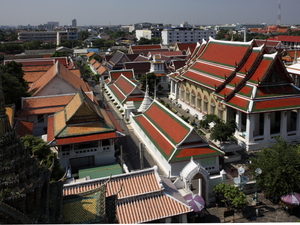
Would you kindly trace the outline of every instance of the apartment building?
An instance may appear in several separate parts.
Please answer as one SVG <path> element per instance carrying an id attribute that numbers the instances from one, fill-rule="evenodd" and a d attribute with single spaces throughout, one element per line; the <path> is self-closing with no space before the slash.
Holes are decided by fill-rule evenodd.
<path id="1" fill-rule="evenodd" d="M 62 42 L 60 41 L 69 40 L 78 40 L 78 34 L 77 30 L 68 30 L 64 31 L 23 31 L 18 33 L 18 40 L 27 42 L 31 41 L 35 41 L 38 40 L 44 42 L 57 42 L 57 46 L 58 45 Z"/>
<path id="2" fill-rule="evenodd" d="M 169 28 L 161 31 L 162 43 L 163 45 L 167 45 L 171 43 L 177 42 L 184 43 L 192 43 L 201 42 L 203 39 L 207 41 L 209 40 L 209 37 L 215 38 L 216 32 L 215 30 L 204 30 L 196 29 L 176 28 Z"/>

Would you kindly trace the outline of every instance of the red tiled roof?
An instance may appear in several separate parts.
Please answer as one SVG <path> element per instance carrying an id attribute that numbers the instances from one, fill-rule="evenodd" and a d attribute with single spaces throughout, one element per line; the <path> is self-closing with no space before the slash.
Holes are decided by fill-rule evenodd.
<path id="1" fill-rule="evenodd" d="M 130 79 L 130 78 L 134 78 L 133 74 L 133 70 L 113 70 L 115 71 L 110 71 L 110 75 L 112 80 L 116 80 L 122 75 Z"/>
<path id="2" fill-rule="evenodd" d="M 290 109 L 299 109 L 300 107 L 300 95 L 293 97 L 288 97 L 273 99 L 258 101 L 256 101 L 254 102 L 252 112 L 269 111 L 281 109 L 283 110 Z"/>
<path id="3" fill-rule="evenodd" d="M 191 67 L 191 68 L 206 74 L 216 76 L 220 78 L 225 79 L 225 77 L 228 77 L 233 71 L 233 69 L 229 70 L 230 69 L 222 67 L 224 68 L 218 66 L 205 63 L 198 61 Z"/>
<path id="4" fill-rule="evenodd" d="M 126 97 L 117 87 L 118 86 L 113 85 L 109 86 L 109 87 L 113 93 L 121 103 L 122 102 L 124 101 Z"/>
<path id="5" fill-rule="evenodd" d="M 227 104 L 233 107 L 241 110 L 245 112 L 247 112 L 248 107 L 249 103 L 249 101 L 236 96 L 232 97 L 226 104 Z"/>
<path id="6" fill-rule="evenodd" d="M 138 117 L 134 117 L 134 120 L 143 128 L 145 133 L 148 133 L 149 136 L 158 149 L 160 149 L 165 156 L 169 157 L 173 149 L 174 149 L 172 145 L 168 142 L 166 138 L 162 136 L 160 132 L 150 123 L 149 122 L 145 117 L 141 116 L 136 116 Z"/>
<path id="7" fill-rule="evenodd" d="M 250 77 L 249 81 L 256 83 L 259 83 L 260 80 L 261 82 L 264 77 L 267 71 L 272 63 L 273 62 L 271 58 L 266 58 L 266 57 L 260 62 L 259 66 L 257 66 L 255 71 L 251 77 Z"/>
<path id="8" fill-rule="evenodd" d="M 260 51 L 255 51 L 253 50 L 250 54 L 250 55 L 247 59 L 245 63 L 239 71 L 239 72 L 244 73 L 245 73 L 252 67 L 254 62 L 257 58 L 259 55 Z"/>
<path id="9" fill-rule="evenodd" d="M 79 143 L 92 141 L 103 140 L 108 139 L 117 138 L 117 136 L 115 132 L 110 132 L 108 133 L 103 133 L 90 135 L 78 136 L 66 138 L 59 138 L 55 139 L 56 143 L 57 146 L 62 145 Z"/>
<path id="10" fill-rule="evenodd" d="M 187 48 L 189 48 L 193 50 L 196 48 L 197 43 L 178 43 L 176 44 L 181 52 L 182 51 L 189 49 Z"/>
<path id="11" fill-rule="evenodd" d="M 122 74 L 114 84 L 115 85 L 123 92 L 126 96 L 131 93 L 136 86 L 132 83 L 131 83 L 129 79 L 126 79 Z"/>
<path id="12" fill-rule="evenodd" d="M 200 57 L 202 60 L 206 60 L 212 62 L 218 63 L 235 67 L 237 63 L 238 64 L 239 64 L 241 60 L 249 49 L 250 49 L 251 44 L 247 43 L 239 42 L 238 44 L 234 42 L 232 44 L 228 42 L 225 43 L 221 41 L 214 41 L 216 40 L 208 42 L 207 46 L 204 50 Z"/>
<path id="13" fill-rule="evenodd" d="M 195 72 L 189 71 L 188 71 L 182 75 L 182 77 L 197 83 L 201 85 L 203 85 L 210 88 L 214 89 L 220 85 L 222 84 L 222 82 L 218 80 L 212 79 L 211 77 L 205 76 L 201 74 Z"/>
<path id="14" fill-rule="evenodd" d="M 154 102 L 144 113 L 145 117 L 149 120 L 165 135 L 175 144 L 177 144 L 183 140 L 187 135 L 190 132 L 190 128 L 185 125 L 168 112 L 156 103 Z M 173 131 L 175 130 L 176 132 Z"/>
<path id="15" fill-rule="evenodd" d="M 206 156 L 210 154 L 213 154 L 217 152 L 208 146 L 203 146 L 205 147 L 199 147 L 189 148 L 181 149 L 177 155 L 176 154 L 176 158 L 181 158 L 181 159 L 186 157 L 190 158 L 190 157 L 198 155 L 202 155 L 203 158 L 204 154 Z"/>

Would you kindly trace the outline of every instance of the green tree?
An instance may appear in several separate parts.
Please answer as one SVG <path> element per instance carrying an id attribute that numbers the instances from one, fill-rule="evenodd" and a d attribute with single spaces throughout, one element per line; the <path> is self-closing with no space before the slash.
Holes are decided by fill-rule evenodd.
<path id="1" fill-rule="evenodd" d="M 36 157 L 40 164 L 42 162 L 47 167 L 45 168 L 50 168 L 52 165 L 51 181 L 56 181 L 62 178 L 64 174 L 64 172 L 60 166 L 57 158 L 55 153 L 52 152 L 49 145 L 39 137 L 35 137 L 31 135 L 27 135 L 25 136 L 20 138 L 21 142 L 25 148 L 25 149 L 29 150 L 32 156 Z"/>
<path id="2" fill-rule="evenodd" d="M 217 141 L 223 142 L 228 140 L 233 134 L 234 133 L 236 128 L 236 124 L 234 119 L 233 119 L 226 123 L 225 124 L 222 120 L 218 121 L 212 129 L 211 132 L 211 139 Z"/>
<path id="3" fill-rule="evenodd" d="M 4 96 L 6 103 L 7 104 L 11 104 L 15 103 L 18 109 L 20 106 L 21 97 L 27 97 L 31 95 L 26 91 L 28 90 L 28 86 L 27 82 L 23 79 L 24 72 L 22 69 L 22 64 L 20 63 L 16 63 L 15 61 L 11 61 L 5 65 L 1 65 L 0 68 L 0 73 L 2 76 L 2 81 Z"/>
<path id="4" fill-rule="evenodd" d="M 78 40 L 81 40 L 82 41 L 88 38 L 90 34 L 88 31 L 79 31 L 78 34 Z"/>
<path id="5" fill-rule="evenodd" d="M 149 93 L 153 95 L 154 94 L 155 84 L 157 82 L 158 78 L 154 73 L 149 73 L 142 75 L 139 80 L 141 82 L 143 89 L 146 89 L 147 84 L 149 89 Z"/>
<path id="6" fill-rule="evenodd" d="M 23 45 L 23 49 L 26 50 L 35 50 L 40 49 L 43 43 L 42 41 L 36 40 L 35 41 L 27 42 L 23 44 L 21 45 Z"/>
<path id="7" fill-rule="evenodd" d="M 247 202 L 245 194 L 239 190 L 239 188 L 228 183 L 220 183 L 213 188 L 213 192 L 218 196 L 219 196 L 219 200 L 225 204 L 228 208 L 237 208 L 237 209 L 241 208 L 245 206 Z"/>
<path id="8" fill-rule="evenodd" d="M 209 129 L 209 124 L 213 122 L 216 123 L 216 124 L 221 122 L 221 120 L 217 115 L 213 114 L 207 114 L 207 116 L 206 114 L 200 122 L 199 125 L 205 129 Z"/>
<path id="9" fill-rule="evenodd" d="M 50 56 L 53 57 L 64 57 L 68 56 L 68 53 L 66 52 L 62 52 L 56 51 Z"/>
<path id="10" fill-rule="evenodd" d="M 287 143 L 286 141 L 279 137 L 276 137 L 276 143 L 272 146 L 263 148 L 256 154 L 252 157 L 250 157 L 251 164 L 249 166 L 251 171 L 254 176 L 255 172 L 255 168 L 260 168 L 262 172 L 257 178 L 257 185 L 267 192 L 271 196 L 279 198 L 280 196 L 288 194 L 295 191 L 298 191 L 300 186 L 300 149 L 298 144 L 298 146 Z"/>
<path id="11" fill-rule="evenodd" d="M 162 40 L 161 38 L 156 38 L 148 39 L 143 37 L 142 36 L 138 42 L 138 45 L 142 45 L 155 44 L 160 44 Z"/>

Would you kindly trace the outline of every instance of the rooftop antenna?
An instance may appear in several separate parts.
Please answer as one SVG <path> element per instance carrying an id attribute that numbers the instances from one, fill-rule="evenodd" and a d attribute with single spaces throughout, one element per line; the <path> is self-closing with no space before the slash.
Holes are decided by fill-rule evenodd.
<path id="1" fill-rule="evenodd" d="M 279 0 L 278 5 L 278 10 L 277 21 L 277 25 L 281 25 L 281 0 Z"/>

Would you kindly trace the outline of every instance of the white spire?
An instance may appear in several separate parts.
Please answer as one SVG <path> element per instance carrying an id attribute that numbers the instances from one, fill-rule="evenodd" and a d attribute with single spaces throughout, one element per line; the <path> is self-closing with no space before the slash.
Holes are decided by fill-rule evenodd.
<path id="1" fill-rule="evenodd" d="M 138 110 L 138 112 L 142 112 L 142 113 L 146 111 L 152 102 L 149 96 L 148 91 L 148 85 L 147 83 L 145 95 L 141 105 L 140 106 Z"/>

